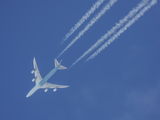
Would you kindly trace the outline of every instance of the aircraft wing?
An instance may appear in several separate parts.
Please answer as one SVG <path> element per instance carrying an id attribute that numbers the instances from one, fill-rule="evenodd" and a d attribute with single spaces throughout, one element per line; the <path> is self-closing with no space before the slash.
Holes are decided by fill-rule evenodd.
<path id="1" fill-rule="evenodd" d="M 64 85 L 52 84 L 47 82 L 40 88 L 47 88 L 45 89 L 52 88 L 66 88 L 70 86 Z"/>
<path id="2" fill-rule="evenodd" d="M 42 79 L 42 78 L 39 71 L 35 58 L 35 56 L 33 60 L 34 71 L 35 79 L 35 83 L 38 84 Z"/>

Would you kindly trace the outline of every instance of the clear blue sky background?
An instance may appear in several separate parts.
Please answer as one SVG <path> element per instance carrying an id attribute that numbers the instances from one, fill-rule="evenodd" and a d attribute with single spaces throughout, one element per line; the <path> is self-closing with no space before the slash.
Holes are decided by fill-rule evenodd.
<path id="1" fill-rule="evenodd" d="M 36 92 L 35 94 L 28 98 L 24 97 L 34 85 L 31 81 L 34 76 L 30 73 L 33 68 L 33 57 L 35 57 L 42 77 L 44 77 L 50 70 L 54 68 L 54 60 L 57 56 L 89 21 L 94 16 L 98 13 L 108 0 L 73 34 L 61 47 L 60 44 L 65 35 L 73 26 L 87 11 L 97 0 L 28 0 L 24 1 L 18 0 L 1 0 L 0 3 L 0 120 L 7 120 L 14 119 L 21 120 L 65 120 L 139 120 L 160 120 L 160 33 L 160 10 L 159 3 L 154 6 L 134 24 L 94 59 L 82 65 L 85 59 L 84 59 L 69 70 L 58 71 L 48 82 L 65 85 L 70 85 L 70 87 L 66 89 L 59 89 L 54 93 L 51 89 L 46 93 L 41 89 Z M 69 66 L 105 33 L 109 30 L 134 7 L 141 1 L 139 0 L 118 0 L 118 2 L 100 19 L 67 51 L 57 60 L 63 59 L 62 65 L 69 67 Z"/>

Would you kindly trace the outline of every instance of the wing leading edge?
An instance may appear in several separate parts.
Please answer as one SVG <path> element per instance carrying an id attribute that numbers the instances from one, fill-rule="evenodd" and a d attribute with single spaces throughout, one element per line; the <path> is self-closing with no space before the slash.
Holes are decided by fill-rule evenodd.
<path id="1" fill-rule="evenodd" d="M 52 88 L 66 88 L 70 86 L 64 85 L 52 84 L 47 82 L 40 88 L 47 88 L 45 89 Z"/>
<path id="2" fill-rule="evenodd" d="M 35 58 L 34 56 L 33 62 L 34 70 L 31 72 L 34 73 L 35 79 L 36 86 L 42 79 L 42 78 L 39 71 Z"/>

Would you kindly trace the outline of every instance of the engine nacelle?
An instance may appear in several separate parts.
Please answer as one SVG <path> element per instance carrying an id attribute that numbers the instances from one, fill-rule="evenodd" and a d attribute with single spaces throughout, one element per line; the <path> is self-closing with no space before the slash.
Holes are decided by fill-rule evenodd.
<path id="1" fill-rule="evenodd" d="M 45 89 L 44 92 L 47 92 L 48 90 L 49 89 Z"/>
<path id="2" fill-rule="evenodd" d="M 57 90 L 57 88 L 54 88 L 53 91 L 56 92 Z"/>
<path id="3" fill-rule="evenodd" d="M 32 70 L 31 72 L 32 74 L 35 73 L 35 70 Z"/>
<path id="4" fill-rule="evenodd" d="M 35 80 L 35 78 L 33 78 L 32 81 L 33 83 Z"/>

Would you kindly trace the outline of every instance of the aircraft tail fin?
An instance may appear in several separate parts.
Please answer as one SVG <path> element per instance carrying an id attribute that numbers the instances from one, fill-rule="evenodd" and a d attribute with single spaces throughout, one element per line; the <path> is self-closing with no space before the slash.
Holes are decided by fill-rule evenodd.
<path id="1" fill-rule="evenodd" d="M 59 64 L 62 64 L 60 63 L 62 62 L 59 63 L 56 58 L 55 61 L 55 67 L 59 66 L 60 65 L 60 67 L 57 69 L 66 69 L 68 68 Z"/>

